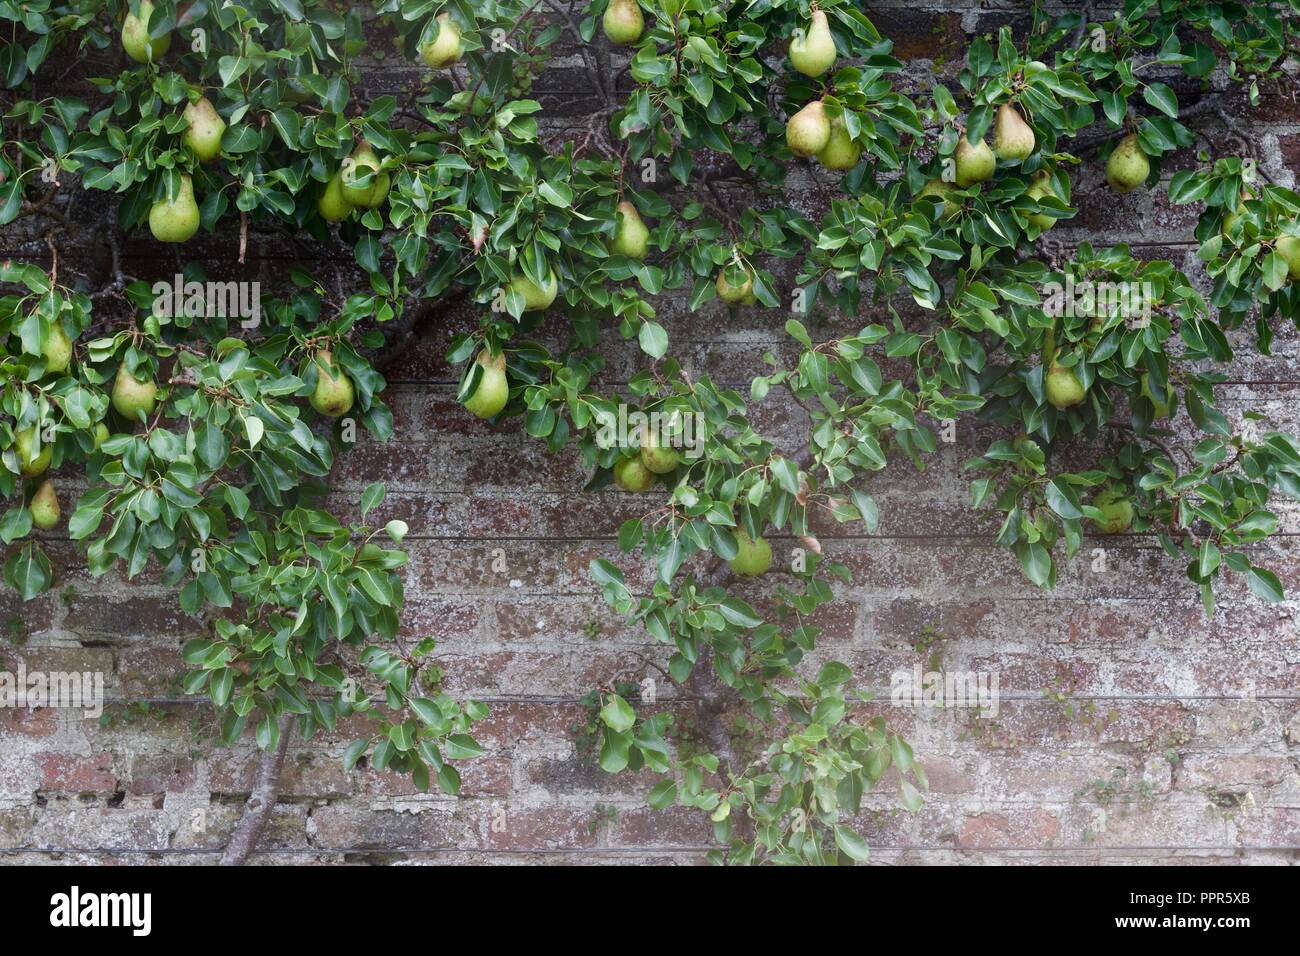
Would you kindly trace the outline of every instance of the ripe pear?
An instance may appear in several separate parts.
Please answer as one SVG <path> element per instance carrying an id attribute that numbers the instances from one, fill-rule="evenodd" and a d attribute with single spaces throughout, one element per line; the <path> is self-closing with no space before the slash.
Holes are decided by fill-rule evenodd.
<path id="1" fill-rule="evenodd" d="M 1125 193 L 1143 184 L 1150 174 L 1150 161 L 1141 149 L 1136 134 L 1129 134 L 1122 139 L 1112 152 L 1106 164 L 1106 177 L 1109 184 L 1115 191 Z"/>
<path id="2" fill-rule="evenodd" d="M 1074 370 L 1053 363 L 1045 377 L 1045 391 L 1048 402 L 1056 408 L 1062 410 L 1078 404 L 1084 400 L 1085 391 Z"/>
<path id="3" fill-rule="evenodd" d="M 638 492 L 646 490 L 653 482 L 655 477 L 653 473 L 644 466 L 640 457 L 633 457 L 621 458 L 615 464 L 613 470 L 615 482 L 624 489 L 631 492 Z"/>
<path id="4" fill-rule="evenodd" d="M 199 161 L 205 163 L 214 159 L 220 154 L 222 136 L 227 126 L 210 101 L 205 96 L 196 103 L 189 104 L 185 107 L 183 115 L 189 125 L 184 135 L 184 140 Z"/>
<path id="5" fill-rule="evenodd" d="M 1170 388 L 1166 383 L 1166 401 L 1157 401 L 1150 388 L 1149 379 L 1149 373 L 1144 372 L 1140 377 L 1141 383 L 1140 394 L 1152 403 L 1154 410 L 1154 419 L 1168 418 L 1170 412 L 1171 402 L 1173 396 Z"/>
<path id="6" fill-rule="evenodd" d="M 39 453 L 34 453 L 35 447 L 39 439 L 35 427 L 30 426 L 16 431 L 14 448 L 20 467 L 20 475 L 25 478 L 35 477 L 48 469 L 52 458 L 52 446 L 49 442 L 40 443 Z"/>
<path id="7" fill-rule="evenodd" d="M 549 307 L 556 299 L 558 292 L 558 282 L 553 269 L 549 277 L 549 284 L 544 287 L 539 286 L 522 273 L 514 277 L 509 284 L 509 289 L 517 292 L 524 298 L 525 306 L 524 311 L 541 311 Z"/>
<path id="8" fill-rule="evenodd" d="M 718 274 L 715 286 L 719 298 L 730 304 L 751 304 L 754 300 L 752 275 L 746 268 L 745 273 L 746 277 L 744 282 L 740 285 L 733 285 L 727 281 L 725 266 Z"/>
<path id="9" fill-rule="evenodd" d="M 362 141 L 349 159 L 353 160 L 341 170 L 342 193 L 345 200 L 353 206 L 368 208 L 375 208 L 382 204 L 388 193 L 390 186 L 390 178 L 388 174 L 379 172 L 381 160 L 368 143 Z M 372 173 L 373 177 L 368 185 L 362 186 L 356 185 L 356 180 Z"/>
<path id="10" fill-rule="evenodd" d="M 341 221 L 349 216 L 354 208 L 344 195 L 343 188 L 341 170 L 335 172 L 328 181 L 324 191 L 318 200 L 317 207 L 319 213 L 323 219 L 333 222 Z"/>
<path id="11" fill-rule="evenodd" d="M 125 418 L 132 421 L 137 421 L 142 413 L 147 416 L 153 412 L 156 404 L 157 386 L 152 380 L 143 381 L 135 378 L 124 366 L 118 368 L 111 393 L 111 402 L 114 409 Z"/>
<path id="12" fill-rule="evenodd" d="M 831 132 L 827 145 L 817 153 L 817 159 L 827 169 L 840 171 L 852 169 L 858 164 L 862 150 L 860 144 L 851 139 L 843 122 L 838 118 L 831 123 Z"/>
<path id="13" fill-rule="evenodd" d="M 1031 179 L 1026 195 L 1036 201 L 1046 197 L 1058 198 L 1052 187 L 1051 175 L 1045 170 L 1039 170 Z M 1056 223 L 1056 218 L 1045 213 L 1034 213 L 1027 216 L 1028 220 L 1036 225 L 1042 230 L 1050 229 Z"/>
<path id="14" fill-rule="evenodd" d="M 56 320 L 53 324 L 42 350 L 42 355 L 45 360 L 47 373 L 61 373 L 68 370 L 72 354 L 72 343 L 64 331 L 62 322 Z"/>
<path id="15" fill-rule="evenodd" d="M 798 72 L 810 77 L 819 77 L 833 66 L 837 53 L 835 43 L 829 27 L 826 13 L 820 10 L 813 10 L 807 32 L 797 31 L 790 44 L 789 52 L 791 63 Z"/>
<path id="16" fill-rule="evenodd" d="M 829 143 L 831 132 L 831 126 L 822 102 L 818 100 L 808 104 L 789 119 L 786 129 L 786 140 L 791 151 L 800 156 L 812 156 L 822 151 Z"/>
<path id="17" fill-rule="evenodd" d="M 612 43 L 620 45 L 629 45 L 635 43 L 640 37 L 644 28 L 644 17 L 636 0 L 611 0 L 602 19 L 603 32 Z"/>
<path id="18" fill-rule="evenodd" d="M 647 432 L 643 437 L 640 456 L 642 464 L 651 472 L 658 474 L 666 474 L 675 470 L 681 460 L 680 455 L 676 449 L 669 447 L 662 446 L 654 435 Z"/>
<path id="19" fill-rule="evenodd" d="M 964 132 L 960 137 L 955 151 L 956 183 L 961 188 L 966 188 L 976 183 L 987 180 L 993 176 L 996 166 L 996 158 L 987 143 L 982 138 L 978 144 L 971 144 Z"/>
<path id="20" fill-rule="evenodd" d="M 154 203 L 150 210 L 148 218 L 151 231 L 157 241 L 169 243 L 180 243 L 186 241 L 193 236 L 199 227 L 200 217 L 199 209 L 195 199 L 191 177 L 187 175 L 182 175 L 180 189 L 175 197 L 162 199 Z"/>
<path id="21" fill-rule="evenodd" d="M 482 367 L 482 374 L 474 392 L 465 401 L 465 407 L 473 414 L 482 419 L 488 419 L 497 415 L 507 403 L 509 396 L 509 386 L 505 370 L 505 360 L 504 353 L 493 358 L 487 350 L 480 352 L 476 362 Z"/>
<path id="22" fill-rule="evenodd" d="M 743 529 L 738 528 L 735 533 L 738 546 L 738 553 L 729 563 L 733 572 L 745 576 L 755 576 L 763 574 L 770 568 L 772 561 L 772 552 L 769 544 L 761 535 L 751 540 Z"/>
<path id="23" fill-rule="evenodd" d="M 317 382 L 309 403 L 319 414 L 336 417 L 346 414 L 352 408 L 355 398 L 355 387 L 349 376 L 341 368 L 335 367 L 331 351 L 322 349 L 316 355 Z"/>
<path id="24" fill-rule="evenodd" d="M 439 69 L 450 66 L 461 59 L 463 51 L 460 27 L 447 13 L 441 13 L 435 18 L 439 24 L 438 36 L 432 41 L 425 43 L 420 49 L 420 55 L 426 65 L 434 69 Z"/>
<path id="25" fill-rule="evenodd" d="M 1101 532 L 1107 534 L 1117 534 L 1126 531 L 1131 525 L 1134 514 L 1132 502 L 1119 489 L 1109 488 L 1097 494 L 1092 504 L 1103 512 L 1103 519 L 1093 523 Z"/>
<path id="26" fill-rule="evenodd" d="M 1290 280 L 1300 279 L 1300 238 L 1289 235 L 1285 235 L 1278 238 L 1274 247 L 1277 254 L 1288 264 L 1288 276 Z"/>
<path id="27" fill-rule="evenodd" d="M 123 23 L 121 34 L 121 40 L 124 51 L 133 59 L 141 63 L 155 61 L 165 53 L 170 45 L 171 37 L 170 32 L 152 40 L 149 36 L 149 28 L 154 8 L 151 0 L 141 0 L 139 16 L 128 12 Z"/>
<path id="28" fill-rule="evenodd" d="M 647 253 L 649 231 L 640 217 L 636 208 L 631 202 L 623 201 L 616 206 L 619 219 L 612 245 L 613 252 L 643 261 Z"/>
<path id="29" fill-rule="evenodd" d="M 917 195 L 917 198 L 933 197 L 940 201 L 942 218 L 951 219 L 960 213 L 962 204 L 948 197 L 957 188 L 952 184 L 939 179 L 930 179 Z"/>
<path id="30" fill-rule="evenodd" d="M 46 479 L 39 487 L 30 500 L 28 507 L 33 524 L 38 528 L 45 530 L 51 529 L 58 523 L 60 516 L 60 507 L 52 480 Z"/>
<path id="31" fill-rule="evenodd" d="M 994 149 L 998 160 L 1023 161 L 1033 153 L 1035 145 L 1035 136 L 1032 129 L 1010 102 L 1000 106 L 996 114 L 994 136 Z"/>

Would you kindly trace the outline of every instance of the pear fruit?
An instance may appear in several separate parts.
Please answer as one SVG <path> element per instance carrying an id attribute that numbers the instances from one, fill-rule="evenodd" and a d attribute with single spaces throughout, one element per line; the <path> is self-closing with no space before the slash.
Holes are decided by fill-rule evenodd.
<path id="1" fill-rule="evenodd" d="M 1031 179 L 1026 195 L 1036 201 L 1046 197 L 1058 198 L 1053 188 L 1050 174 L 1045 170 L 1039 170 Z M 1056 218 L 1045 213 L 1032 213 L 1027 216 L 1028 220 L 1036 225 L 1042 230 L 1050 229 L 1056 223 Z"/>
<path id="2" fill-rule="evenodd" d="M 56 526 L 60 517 L 60 507 L 52 480 L 46 479 L 41 484 L 30 500 L 28 507 L 33 524 L 38 528 L 47 530 Z"/>
<path id="3" fill-rule="evenodd" d="M 118 368 L 111 393 L 111 402 L 114 409 L 125 418 L 132 421 L 138 421 L 141 412 L 146 416 L 153 413 L 156 404 L 157 386 L 152 380 L 141 381 L 126 370 L 125 365 Z"/>
<path id="4" fill-rule="evenodd" d="M 188 124 L 184 140 L 199 161 L 205 163 L 214 159 L 220 154 L 222 136 L 227 126 L 210 101 L 205 97 L 185 107 L 183 115 Z"/>
<path id="5" fill-rule="evenodd" d="M 772 552 L 769 544 L 761 535 L 752 540 L 743 529 L 738 528 L 735 533 L 738 546 L 738 553 L 729 563 L 733 572 L 743 576 L 755 576 L 763 574 L 770 568 L 772 561 Z"/>
<path id="6" fill-rule="evenodd" d="M 860 144 L 851 139 L 843 122 L 838 118 L 831 122 L 831 132 L 826 146 L 815 155 L 818 160 L 826 169 L 840 171 L 852 169 L 858 164 L 862 152 Z"/>
<path id="7" fill-rule="evenodd" d="M 733 285 L 726 280 L 726 266 L 719 271 L 715 285 L 719 298 L 730 304 L 751 304 L 755 301 L 752 276 L 747 269 L 745 270 L 746 280 L 740 285 Z"/>
<path id="8" fill-rule="evenodd" d="M 1277 254 L 1288 264 L 1288 276 L 1290 280 L 1300 279 L 1300 237 L 1285 235 L 1278 238 L 1274 247 Z"/>
<path id="9" fill-rule="evenodd" d="M 618 221 L 612 246 L 613 252 L 642 261 L 647 255 L 649 230 L 642 220 L 635 206 L 627 201 L 621 201 L 617 207 Z"/>
<path id="10" fill-rule="evenodd" d="M 439 32 L 435 39 L 422 45 L 419 52 L 425 64 L 434 69 L 449 67 L 461 58 L 463 51 L 460 27 L 447 13 L 441 13 L 436 18 L 439 25 Z"/>
<path id="11" fill-rule="evenodd" d="M 930 179 L 917 195 L 917 199 L 931 197 L 940 201 L 942 218 L 951 219 L 961 212 L 961 204 L 948 196 L 957 188 L 952 184 L 939 179 Z"/>
<path id="12" fill-rule="evenodd" d="M 811 21 L 806 31 L 797 31 L 790 44 L 789 52 L 791 63 L 798 72 L 814 78 L 822 75 L 833 66 L 837 55 L 835 43 L 829 27 L 826 12 L 819 10 L 814 10 L 811 15 Z"/>
<path id="13" fill-rule="evenodd" d="M 1093 522 L 1100 532 L 1107 534 L 1117 534 L 1126 531 L 1131 525 L 1134 514 L 1132 502 L 1119 489 L 1107 488 L 1099 493 L 1091 504 L 1103 512 L 1103 520 Z"/>
<path id="14" fill-rule="evenodd" d="M 605 34 L 612 43 L 620 45 L 629 45 L 635 43 L 640 37 L 644 28 L 644 17 L 636 0 L 611 0 L 602 18 L 602 27 Z"/>
<path id="15" fill-rule="evenodd" d="M 680 455 L 676 449 L 660 445 L 657 439 L 648 432 L 643 436 L 640 456 L 643 466 L 654 474 L 666 474 L 675 470 L 681 460 Z"/>
<path id="16" fill-rule="evenodd" d="M 68 370 L 72 354 L 72 343 L 64 331 L 62 322 L 57 320 L 53 324 L 42 350 L 42 355 L 45 361 L 47 373 L 61 373 Z"/>
<path id="17" fill-rule="evenodd" d="M 49 442 L 41 443 L 39 452 L 35 454 L 35 447 L 39 440 L 35 427 L 30 426 L 16 431 L 14 446 L 20 468 L 20 475 L 25 478 L 30 478 L 41 474 L 48 469 L 52 458 L 52 446 Z"/>
<path id="18" fill-rule="evenodd" d="M 549 307 L 556 299 L 558 292 L 558 283 L 555 273 L 551 271 L 548 285 L 544 287 L 538 285 L 523 274 L 516 275 L 509 284 L 510 289 L 517 292 L 523 297 L 525 304 L 524 311 L 541 311 Z"/>
<path id="19" fill-rule="evenodd" d="M 389 191 L 390 185 L 390 178 L 388 174 L 379 172 L 381 160 L 368 143 L 362 141 L 350 158 L 352 162 L 345 165 L 341 172 L 342 193 L 345 200 L 353 206 L 365 208 L 375 208 L 382 204 Z M 373 175 L 370 184 L 362 186 L 356 185 L 356 180 L 367 175 Z"/>
<path id="20" fill-rule="evenodd" d="M 823 150 L 829 142 L 831 134 L 831 126 L 822 101 L 818 100 L 808 104 L 790 118 L 786 128 L 786 141 L 791 151 L 798 155 L 806 157 L 815 155 Z"/>
<path id="21" fill-rule="evenodd" d="M 165 53 L 170 46 L 171 38 L 170 32 L 152 40 L 149 33 L 151 19 L 154 9 L 152 0 L 141 0 L 139 16 L 128 12 L 123 23 L 121 34 L 121 40 L 124 51 L 133 59 L 141 63 L 155 61 Z"/>
<path id="22" fill-rule="evenodd" d="M 1150 161 L 1141 149 L 1136 134 L 1129 134 L 1122 139 L 1112 152 L 1106 164 L 1106 176 L 1108 184 L 1117 192 L 1126 193 L 1143 184 L 1150 174 Z"/>
<path id="23" fill-rule="evenodd" d="M 351 379 L 342 369 L 335 366 L 331 352 L 327 350 L 320 350 L 315 357 L 317 376 L 316 386 L 310 398 L 310 404 L 319 414 L 336 417 L 346 414 L 352 408 L 355 398 L 355 387 Z"/>
<path id="24" fill-rule="evenodd" d="M 996 166 L 996 157 L 986 142 L 982 140 L 977 144 L 972 144 L 964 133 L 960 136 L 955 152 L 955 173 L 957 185 L 961 188 L 966 188 L 979 182 L 987 180 L 993 176 Z"/>
<path id="25" fill-rule="evenodd" d="M 639 456 L 621 458 L 615 464 L 613 469 L 614 479 L 617 484 L 624 489 L 631 492 L 638 492 L 646 490 L 653 482 L 655 477 L 653 473 L 645 467 Z"/>
<path id="26" fill-rule="evenodd" d="M 1144 372 L 1140 377 L 1141 387 L 1140 394 L 1149 400 L 1154 407 L 1154 419 L 1163 419 L 1169 417 L 1173 396 L 1171 388 L 1167 383 L 1165 387 L 1166 401 L 1158 401 L 1154 396 L 1150 388 L 1148 373 Z"/>
<path id="27" fill-rule="evenodd" d="M 157 241 L 169 243 L 181 243 L 191 238 L 198 229 L 200 221 L 199 209 L 195 199 L 191 177 L 182 174 L 180 189 L 175 197 L 166 197 L 154 203 L 150 209 L 148 219 L 151 232 Z"/>
<path id="28" fill-rule="evenodd" d="M 473 414 L 482 419 L 488 419 L 497 415 L 507 403 L 509 396 L 509 386 L 505 371 L 505 358 L 503 353 L 493 358 L 485 349 L 478 355 L 477 362 L 482 368 L 481 376 L 474 392 L 465 399 L 465 407 Z"/>
<path id="29" fill-rule="evenodd" d="M 323 219 L 333 222 L 341 221 L 351 214 L 354 208 L 345 197 L 343 190 L 342 174 L 341 170 L 335 172 L 328 181 L 324 191 L 317 201 L 317 209 Z"/>
<path id="30" fill-rule="evenodd" d="M 1048 402 L 1057 409 L 1062 410 L 1081 403 L 1085 395 L 1085 391 L 1073 368 L 1062 367 L 1053 362 L 1045 377 L 1045 391 Z"/>
<path id="31" fill-rule="evenodd" d="M 998 159 L 1010 161 L 1023 161 L 1033 153 L 1035 145 L 1035 136 L 1031 127 L 1021 116 L 1013 105 L 1006 103 L 999 107 L 996 115 L 994 134 L 994 150 Z"/>

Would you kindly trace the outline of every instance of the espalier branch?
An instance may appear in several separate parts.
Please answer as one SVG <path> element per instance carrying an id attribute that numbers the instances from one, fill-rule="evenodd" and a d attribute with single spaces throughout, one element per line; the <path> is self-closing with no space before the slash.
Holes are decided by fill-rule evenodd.
<path id="1" fill-rule="evenodd" d="M 265 822 L 289 732 L 309 736 L 357 714 L 368 729 L 345 756 L 455 794 L 487 706 L 447 695 L 434 643 L 402 632 L 406 522 L 369 523 L 386 490 L 372 484 L 345 516 L 324 507 L 333 462 L 356 442 L 394 437 L 380 366 L 447 303 L 468 298 L 483 321 L 448 344 L 466 414 L 511 426 L 586 465 L 591 493 L 633 495 L 642 514 L 617 528 L 618 546 L 650 576 L 594 561 L 589 572 L 612 609 L 665 645 L 662 700 L 637 694 L 641 673 L 610 674 L 591 693 L 582 737 L 603 770 L 655 773 L 649 804 L 693 808 L 711 820 L 720 862 L 823 863 L 868 858 L 863 797 L 887 775 L 909 809 L 928 786 L 909 745 L 865 709 L 861 678 L 819 651 L 815 614 L 849 575 L 816 538 L 828 521 L 878 526 L 871 476 L 897 457 L 924 469 L 944 422 L 978 422 L 998 435 L 965 465 L 972 507 L 993 513 L 991 533 L 1029 579 L 1047 589 L 1090 534 L 1153 534 L 1211 614 L 1219 582 L 1240 575 L 1263 601 L 1283 597 L 1258 545 L 1277 530 L 1276 498 L 1300 495 L 1300 448 L 1292 436 L 1234 425 L 1215 403 L 1230 331 L 1252 321 L 1254 347 L 1267 354 L 1275 325 L 1300 317 L 1300 198 L 1197 124 L 1229 120 L 1217 102 L 1253 103 L 1264 85 L 1292 82 L 1295 3 L 1129 1 L 1109 16 L 1026 9 L 1027 30 L 974 38 L 952 87 L 911 79 L 862 4 L 841 0 L 384 1 L 254 0 L 240 4 L 55 0 L 6 8 L 4 145 L 0 150 L 0 223 L 30 230 L 49 255 L 3 265 L 3 520 L 6 582 L 28 599 L 58 584 L 42 541 L 61 535 L 79 543 L 91 573 L 156 574 L 203 633 L 184 645 L 184 693 L 209 696 L 226 744 L 250 732 L 269 757 L 226 858 L 246 860 Z M 120 244 L 147 235 L 163 244 L 161 275 L 203 281 L 204 248 L 244 248 L 252 236 L 342 248 L 357 268 L 322 277 L 284 266 L 283 293 L 260 303 L 259 319 L 152 308 L 153 280 L 124 271 Z M 1044 238 L 1074 217 L 1076 184 L 1201 206 L 1194 242 L 1213 291 L 1204 296 L 1175 263 Z M 671 301 L 739 325 L 761 310 L 785 311 L 790 348 L 743 392 L 683 368 L 655 311 Z M 583 129 L 555 132 L 531 86 L 558 51 L 584 65 L 596 105 Z M 597 348 L 603 327 L 639 344 L 645 363 L 618 391 Z M 806 426 L 794 445 L 764 435 L 750 417 L 764 403 L 789 406 Z M 107 250 L 99 267 L 80 274 L 59 250 L 91 219 Z M 405 92 L 367 94 L 361 64 L 385 60 L 415 77 Z M 615 441 L 603 432 L 623 407 L 657 417 L 663 428 Z M 814 333 L 826 313 L 866 317 L 858 333 L 825 340 Z M 792 180 L 816 183 L 812 206 L 787 201 Z M 565 348 L 543 343 L 545 321 L 566 323 Z M 1198 434 L 1192 449 L 1171 446 L 1173 420 Z M 1171 174 L 1166 160 L 1179 149 L 1196 162 Z M 689 419 L 697 445 L 686 455 L 679 440 Z M 1087 301 L 1048 292 L 1089 288 Z"/>

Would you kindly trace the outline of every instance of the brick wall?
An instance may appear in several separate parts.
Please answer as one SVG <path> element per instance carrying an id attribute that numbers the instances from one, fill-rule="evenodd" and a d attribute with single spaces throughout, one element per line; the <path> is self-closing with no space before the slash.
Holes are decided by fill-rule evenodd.
<path id="1" fill-rule="evenodd" d="M 1300 844 L 1300 649 L 1293 617 L 1300 599 L 1300 514 L 1289 506 L 1266 555 L 1294 596 L 1282 605 L 1263 605 L 1237 586 L 1223 593 L 1217 616 L 1206 620 L 1195 590 L 1151 538 L 1093 539 L 1048 593 L 1025 583 L 1008 554 L 993 547 L 990 520 L 969 510 L 959 463 L 986 443 L 990 434 L 964 422 L 919 475 L 907 462 L 892 463 L 871 485 L 883 513 L 877 535 L 864 537 L 851 526 L 818 529 L 828 555 L 850 566 L 854 581 L 824 613 L 818 658 L 838 657 L 883 691 L 893 670 L 939 659 L 945 669 L 998 672 L 1002 705 L 996 719 L 980 720 L 965 711 L 879 710 L 913 744 L 933 787 L 921 812 L 901 812 L 888 788 L 868 799 L 862 822 L 878 862 L 1295 862 Z M 578 754 L 568 727 L 583 714 L 578 698 L 615 675 L 641 675 L 665 650 L 612 618 L 584 570 L 592 557 L 618 558 L 615 529 L 650 500 L 613 492 L 581 494 L 586 477 L 574 454 L 551 455 L 510 422 L 493 429 L 454 404 L 456 375 L 441 359 L 449 333 L 478 323 L 470 308 L 448 309 L 388 371 L 397 439 L 386 447 L 362 443 L 335 468 L 336 507 L 345 510 L 369 481 L 388 482 L 387 513 L 409 523 L 406 632 L 438 638 L 449 691 L 488 700 L 493 712 L 478 734 L 488 753 L 465 766 L 461 798 L 419 794 L 396 775 L 342 769 L 341 757 L 358 724 L 290 746 L 282 798 L 257 860 L 285 862 L 699 862 L 711 830 L 698 814 L 647 809 L 648 777 L 608 776 Z M 46 536 L 59 577 L 54 591 L 24 606 L 11 592 L 0 593 L 0 669 L 102 670 L 112 704 L 104 724 L 53 712 L 0 710 L 0 861 L 9 862 L 211 861 L 225 842 L 250 786 L 257 754 L 250 738 L 230 751 L 214 743 L 206 702 L 186 699 L 179 690 L 180 646 L 200 628 L 154 576 L 90 578 L 72 543 Z M 1074 176 L 1079 217 L 1052 230 L 1063 243 L 1125 241 L 1202 279 L 1190 238 L 1198 209 L 1169 208 L 1162 193 L 1112 194 L 1094 157 Z M 694 314 L 666 295 L 659 314 L 688 370 L 742 388 L 762 369 L 762 354 L 792 355 L 778 310 L 752 310 L 734 319 L 715 303 Z M 878 2 L 868 12 L 909 62 L 908 80 L 921 90 L 956 73 L 969 37 L 1025 16 L 1024 3 Z M 1267 428 L 1300 429 L 1297 331 L 1278 327 L 1273 357 L 1257 357 L 1243 334 L 1224 389 L 1226 415 L 1263 412 Z M 1289 96 L 1268 88 L 1247 123 L 1260 164 L 1277 182 L 1296 187 L 1300 110 Z M 212 277 L 282 279 L 290 256 L 281 237 L 252 235 L 248 266 L 238 267 L 235 236 L 194 241 Z M 562 52 L 539 84 L 556 136 L 584 123 L 593 104 L 579 58 Z M 174 273 L 175 259 L 137 234 L 123 247 L 127 271 L 156 278 Z M 755 413 L 764 430 L 794 439 L 803 414 L 773 393 Z M 641 355 L 610 330 L 605 384 L 615 388 L 640 366 Z M 403 89 L 418 71 L 377 65 L 364 74 L 368 94 Z M 793 200 L 814 213 L 829 179 L 800 170 L 789 184 Z M 47 262 L 45 244 L 12 227 L 0 240 L 5 255 Z M 64 249 L 62 269 L 91 274 L 103 249 Z M 322 249 L 309 265 L 351 276 L 346 249 Z M 815 337 L 862 325 L 864 316 L 824 321 Z M 553 315 L 540 336 L 563 345 L 566 324 Z M 1222 98 L 1229 115 L 1245 116 L 1242 98 L 1229 90 Z M 1166 175 L 1199 162 L 1190 150 L 1166 165 Z M 1208 142 L 1221 149 L 1232 137 L 1210 123 Z M 65 511 L 77 486 L 65 480 Z M 629 583 L 646 582 L 629 562 Z"/>

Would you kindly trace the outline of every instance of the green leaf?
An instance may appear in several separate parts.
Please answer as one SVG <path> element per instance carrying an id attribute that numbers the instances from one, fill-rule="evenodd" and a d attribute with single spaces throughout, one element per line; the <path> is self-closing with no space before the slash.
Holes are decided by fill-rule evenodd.
<path id="1" fill-rule="evenodd" d="M 629 730 L 634 726 L 636 718 L 633 708 L 618 694 L 609 694 L 599 714 L 600 718 L 604 724 L 616 733 L 623 733 Z"/>
<path id="2" fill-rule="evenodd" d="M 869 858 L 869 847 L 865 839 L 847 826 L 837 824 L 834 828 L 834 836 L 837 847 L 854 860 L 858 862 L 866 862 Z"/>

